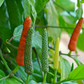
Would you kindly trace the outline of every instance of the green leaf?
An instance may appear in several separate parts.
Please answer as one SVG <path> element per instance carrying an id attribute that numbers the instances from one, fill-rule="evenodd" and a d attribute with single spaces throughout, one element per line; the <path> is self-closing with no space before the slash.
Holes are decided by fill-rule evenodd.
<path id="1" fill-rule="evenodd" d="M 28 0 L 24 0 L 21 2 L 23 2 L 24 14 L 25 19 L 27 16 L 31 16 L 30 13 L 30 5 Z"/>
<path id="2" fill-rule="evenodd" d="M 4 73 L 6 71 L 6 67 L 4 65 L 2 61 L 0 61 L 0 68 Z"/>
<path id="3" fill-rule="evenodd" d="M 84 84 L 84 80 L 78 80 L 78 84 Z"/>
<path id="4" fill-rule="evenodd" d="M 34 60 L 33 64 L 34 70 L 34 72 L 30 78 L 32 81 L 32 76 L 33 78 L 36 82 L 38 82 L 42 81 L 42 77 L 39 65 L 38 64 L 37 60 Z"/>
<path id="5" fill-rule="evenodd" d="M 1 7 L 4 1 L 5 0 L 0 0 L 0 7 Z"/>
<path id="6" fill-rule="evenodd" d="M 74 17 L 70 16 L 66 11 L 64 11 L 60 13 L 59 20 L 59 26 L 64 27 L 64 28 L 60 30 L 68 32 L 69 35 L 71 35 L 74 29 L 69 29 L 69 27 L 74 28 L 75 27 L 75 23 L 76 21 L 74 19 L 75 16 L 76 18 L 76 13 L 74 11 L 73 15 Z M 66 27 L 66 28 L 65 29 L 65 27 Z"/>
<path id="7" fill-rule="evenodd" d="M 41 35 L 34 30 L 32 43 L 32 47 L 38 48 L 42 48 L 42 39 Z M 16 27 L 14 31 L 13 36 L 16 36 L 13 38 L 14 40 L 19 42 L 20 40 L 21 35 L 23 27 L 23 25 L 20 25 Z"/>
<path id="8" fill-rule="evenodd" d="M 81 61 L 76 57 L 74 57 L 74 61 L 76 62 L 78 66 L 82 65 Z"/>
<path id="9" fill-rule="evenodd" d="M 4 77 L 5 77 L 5 73 L 1 70 L 0 71 L 0 79 Z M 0 81 L 0 84 L 6 84 L 6 80 L 4 79 Z"/>
<path id="10" fill-rule="evenodd" d="M 82 7 L 78 7 L 78 9 L 76 11 L 76 18 L 79 19 L 82 17 L 83 11 Z"/>
<path id="11" fill-rule="evenodd" d="M 78 9 L 76 11 L 76 17 L 79 19 L 82 17 L 83 11 L 82 5 L 80 0 L 77 0 L 77 5 Z"/>
<path id="12" fill-rule="evenodd" d="M 61 80 L 63 80 L 67 78 L 68 78 L 68 74 L 70 73 L 71 67 L 68 61 L 60 56 L 60 62 L 61 74 Z"/>
<path id="13" fill-rule="evenodd" d="M 24 70 L 24 67 L 19 67 L 19 69 L 17 71 L 19 78 L 20 76 L 22 80 L 26 81 L 27 75 Z"/>
<path id="14" fill-rule="evenodd" d="M 8 42 L 6 42 L 8 46 L 7 46 L 10 51 L 10 52 L 12 55 L 12 56 L 16 57 L 17 55 L 17 53 L 18 47 L 17 47 L 12 44 Z"/>
<path id="15" fill-rule="evenodd" d="M 83 37 L 84 35 L 84 30 L 82 30 L 82 34 L 81 32 L 78 38 L 77 45 L 77 46 L 80 50 L 84 51 L 84 47 L 83 49 L 84 43 Z"/>
<path id="16" fill-rule="evenodd" d="M 56 0 L 57 5 L 58 4 L 63 8 L 68 11 L 74 11 L 75 9 L 75 3 L 70 0 Z M 67 5 L 67 3 L 68 3 L 68 4 Z"/>
<path id="17" fill-rule="evenodd" d="M 42 77 L 39 66 L 37 60 L 34 60 L 33 62 L 34 72 L 31 76 L 30 74 L 29 80 L 33 80 L 37 82 L 38 82 L 42 81 Z M 27 78 L 27 74 L 25 72 L 24 67 L 20 66 L 19 69 L 18 69 L 16 74 L 15 75 L 20 78 L 24 81 L 28 80 L 25 78 Z M 16 68 L 17 64 L 15 60 L 12 60 L 12 63 Z M 9 60 L 8 60 L 9 62 L 11 61 Z"/>
<path id="18" fill-rule="evenodd" d="M 79 84 L 74 82 L 68 81 L 66 82 L 60 83 L 63 84 Z"/>
<path id="19" fill-rule="evenodd" d="M 29 84 L 38 84 L 33 80 L 32 80 L 27 83 Z"/>
<path id="20" fill-rule="evenodd" d="M 6 39 L 10 39 L 12 37 L 14 29 L 19 25 L 22 25 L 26 16 L 30 16 L 32 20 L 32 25 L 36 24 L 35 23 L 36 18 L 37 14 L 35 10 L 34 3 L 33 4 L 34 0 L 32 2 L 29 0 L 18 0 L 20 1 L 15 0 L 9 1 L 11 0 L 5 0 L 1 7 L 0 8 L 0 36 L 2 39 L 4 43 L 6 43 Z M 15 41 L 12 41 L 13 44 L 16 45 Z"/>
<path id="21" fill-rule="evenodd" d="M 72 80 L 84 80 L 84 65 L 81 65 L 79 66 L 73 70 L 73 71 L 69 73 L 69 79 Z"/>
<path id="22" fill-rule="evenodd" d="M 81 0 L 81 3 L 84 3 L 84 0 Z"/>
<path id="23" fill-rule="evenodd" d="M 0 78 L 4 77 L 5 75 L 5 74 L 1 69 L 0 71 Z"/>
<path id="24" fill-rule="evenodd" d="M 23 25 L 20 25 L 16 27 L 13 33 L 14 39 L 13 37 L 14 40 L 19 42 L 20 41 L 21 33 L 22 35 Z"/>
<path id="25" fill-rule="evenodd" d="M 59 26 L 66 27 L 66 23 L 64 19 L 63 20 L 63 16 L 59 15 Z"/>
<path id="26" fill-rule="evenodd" d="M 48 23 L 46 19 L 46 16 L 43 8 L 42 11 L 38 13 L 36 21 L 37 26 L 38 25 L 47 25 Z M 42 35 L 44 28 L 40 27 L 36 27 L 35 30 L 39 32 L 39 34 L 41 34 Z"/>
<path id="27" fill-rule="evenodd" d="M 37 84 L 42 84 L 42 82 L 41 82 Z M 52 84 L 50 83 L 44 83 L 47 84 Z"/>
<path id="28" fill-rule="evenodd" d="M 39 13 L 49 0 L 36 0 L 35 4 L 35 8 L 37 12 L 38 13 Z"/>
<path id="29" fill-rule="evenodd" d="M 62 16 L 66 23 L 72 24 L 74 22 L 74 18 L 76 15 L 77 14 L 73 13 L 73 17 L 69 15 L 66 11 L 64 11 L 59 14 Z M 71 15 L 72 15 L 72 14 L 71 13 Z"/>
<path id="30" fill-rule="evenodd" d="M 22 2 L 21 4 L 21 0 L 19 1 L 15 0 L 9 1 L 11 0 L 5 0 L 1 7 L 0 8 L 0 36 L 3 40 L 4 43 L 6 43 L 6 39 L 10 39 L 12 36 L 13 31 L 15 27 L 21 24 L 22 24 L 24 19 L 23 18 L 23 11 L 24 13 Z"/>
<path id="31" fill-rule="evenodd" d="M 6 80 L 6 84 L 23 84 L 21 83 L 14 78 L 9 78 L 7 79 Z"/>
<path id="32" fill-rule="evenodd" d="M 34 69 L 34 73 L 31 75 L 30 76 L 29 80 L 34 80 L 38 82 L 42 81 L 42 77 L 41 74 L 38 63 L 37 62 L 36 60 L 35 62 L 33 62 Z M 18 72 L 18 75 L 25 81 L 26 81 L 27 75 L 24 70 L 24 67 L 20 67 L 17 72 Z"/>
<path id="33" fill-rule="evenodd" d="M 37 13 L 35 9 L 35 5 L 34 7 L 35 3 L 35 1 L 33 0 L 28 0 L 28 2 L 30 5 L 30 13 L 32 20 L 31 26 L 32 24 L 31 28 L 32 27 L 36 24 L 35 23 L 37 15 Z"/>
<path id="34" fill-rule="evenodd" d="M 52 0 L 51 0 L 47 3 L 46 7 L 46 11 L 44 12 L 46 12 L 46 16 L 48 23 L 49 26 L 58 26 L 59 22 L 58 24 L 58 14 L 56 9 L 54 5 Z M 48 31 L 48 37 L 52 37 L 55 42 L 56 40 L 57 39 L 55 38 L 60 37 L 61 29 L 59 28 L 49 28 L 47 29 Z"/>
<path id="35" fill-rule="evenodd" d="M 77 7 L 80 7 L 80 0 L 77 0 Z"/>
<path id="36" fill-rule="evenodd" d="M 39 33 L 38 34 L 35 30 L 33 34 L 32 47 L 43 49 L 42 48 L 42 37 Z"/>

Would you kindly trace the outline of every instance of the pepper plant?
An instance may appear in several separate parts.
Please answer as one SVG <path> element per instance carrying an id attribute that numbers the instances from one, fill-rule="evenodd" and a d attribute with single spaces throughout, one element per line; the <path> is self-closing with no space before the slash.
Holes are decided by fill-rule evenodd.
<path id="1" fill-rule="evenodd" d="M 83 15 L 83 10 L 84 10 L 82 6 L 84 2 L 84 0 L 77 0 L 77 4 L 76 4 L 70 0 L 0 0 L 0 84 L 83 84 L 84 82 L 84 66 L 81 61 L 77 58 L 78 54 L 77 53 L 77 48 L 81 50 L 82 51 L 84 51 L 84 42 L 83 38 L 84 34 L 84 23 L 82 26 L 82 32 L 79 36 L 77 41 L 76 50 L 72 52 L 76 52 L 75 56 L 71 54 L 71 52 L 64 53 L 64 52 L 59 51 L 60 37 L 62 32 L 64 31 L 68 33 L 71 38 L 71 36 L 73 31 L 77 23 L 76 23 Z M 29 57 L 29 52 L 30 52 L 32 57 L 30 57 L 32 62 L 32 68 L 33 70 L 31 75 L 30 76 L 25 72 L 25 65 L 28 68 L 27 65 L 26 58 L 24 59 L 25 63 L 24 66 L 19 66 L 16 61 L 16 58 L 22 32 L 24 23 L 24 21 L 27 16 L 30 16 L 31 18 L 31 28 L 33 28 L 32 37 L 32 39 L 28 38 L 25 39 L 28 39 L 30 39 L 32 43 L 30 43 L 31 45 L 31 50 L 30 50 L 27 52 L 27 47 L 28 46 L 27 40 L 26 41 L 25 48 L 25 55 L 27 54 Z M 63 54 L 65 56 L 67 56 L 72 59 L 76 62 L 77 66 L 78 67 L 74 68 L 74 64 L 73 62 L 71 66 L 67 59 L 63 58 Z M 45 39 L 43 37 L 43 33 L 45 30 L 46 34 L 45 35 L 44 33 Z M 43 70 L 43 66 L 44 67 L 47 69 L 48 70 Z M 26 35 L 31 37 L 30 34 L 28 34 Z M 41 53 L 46 52 L 48 53 L 43 54 Z M 48 65 L 45 67 L 45 63 Z M 43 56 L 45 55 L 46 57 L 44 58 Z M 44 51 L 42 50 L 47 49 Z M 44 62 L 41 61 L 45 61 L 46 62 Z M 47 47 L 44 46 L 46 45 Z M 45 40 L 45 44 L 44 42 Z M 46 59 L 47 59 L 46 61 L 45 60 Z"/>

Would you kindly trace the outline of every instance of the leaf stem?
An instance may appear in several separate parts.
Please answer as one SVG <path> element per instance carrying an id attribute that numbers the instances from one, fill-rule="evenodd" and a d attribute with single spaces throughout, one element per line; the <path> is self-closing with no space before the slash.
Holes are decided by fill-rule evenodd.
<path id="1" fill-rule="evenodd" d="M 17 50 L 18 50 L 18 47 L 17 47 L 13 45 L 9 42 L 6 41 L 7 44 L 13 48 Z"/>
<path id="2" fill-rule="evenodd" d="M 68 56 L 71 56 L 71 50 L 68 54 Z"/>
<path id="3" fill-rule="evenodd" d="M 17 77 L 13 75 L 12 74 L 13 79 L 14 77 L 15 79 L 23 84 L 23 81 Z"/>
<path id="4" fill-rule="evenodd" d="M 10 43 L 13 39 L 15 36 L 12 36 L 8 42 Z"/>
<path id="5" fill-rule="evenodd" d="M 70 16 L 74 17 L 75 16 L 71 15 L 71 13 L 61 6 L 55 2 L 53 2 L 53 3 L 63 10 L 67 12 Z"/>
<path id="6" fill-rule="evenodd" d="M 10 74 L 11 72 L 11 71 L 8 65 L 7 64 L 7 63 L 3 57 L 2 54 L 1 49 L 0 51 L 0 56 L 3 61 L 5 66 Z"/>
<path id="7" fill-rule="evenodd" d="M 6 76 L 0 79 L 0 81 L 5 79 L 9 77 L 9 75 Z"/>
<path id="8" fill-rule="evenodd" d="M 35 52 L 36 56 L 40 69 L 42 76 L 43 78 L 42 68 L 40 60 L 35 48 L 33 48 L 34 52 Z"/>
<path id="9" fill-rule="evenodd" d="M 71 72 L 74 68 L 74 63 L 72 63 L 71 70 Z"/>
<path id="10" fill-rule="evenodd" d="M 45 84 L 46 80 L 47 73 L 45 72 L 44 71 L 44 76 L 42 84 Z"/>
<path id="11" fill-rule="evenodd" d="M 27 80 L 25 84 L 26 84 L 30 81 L 29 80 L 30 75 L 27 75 Z"/>
<path id="12" fill-rule="evenodd" d="M 16 73 L 19 67 L 19 65 L 15 66 L 17 67 L 11 72 L 14 74 Z"/>
<path id="13" fill-rule="evenodd" d="M 55 68 L 54 72 L 54 76 L 53 83 L 55 84 L 56 83 L 57 71 Z"/>
<path id="14" fill-rule="evenodd" d="M 49 46 L 48 46 L 50 49 L 55 50 L 55 48 L 53 48 Z"/>
<path id="15" fill-rule="evenodd" d="M 64 82 L 69 81 L 69 79 L 64 79 L 66 80 L 59 81 L 54 84 L 60 84 Z"/>

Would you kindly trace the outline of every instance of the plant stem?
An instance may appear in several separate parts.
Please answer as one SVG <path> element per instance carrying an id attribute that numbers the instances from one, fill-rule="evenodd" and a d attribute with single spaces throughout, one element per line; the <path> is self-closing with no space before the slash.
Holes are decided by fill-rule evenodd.
<path id="1" fill-rule="evenodd" d="M 9 74 L 8 76 L 1 78 L 0 81 L 5 79 L 9 77 Z"/>
<path id="2" fill-rule="evenodd" d="M 64 82 L 69 81 L 69 79 L 67 79 L 54 83 L 56 84 L 60 84 Z"/>
<path id="3" fill-rule="evenodd" d="M 33 48 L 34 52 L 35 52 L 36 56 L 40 69 L 42 76 L 43 78 L 42 68 L 39 57 L 37 53 L 35 48 Z"/>
<path id="4" fill-rule="evenodd" d="M 55 68 L 54 72 L 54 76 L 53 83 L 55 84 L 56 83 L 57 71 Z"/>
<path id="5" fill-rule="evenodd" d="M 46 28 L 44 27 L 56 28 L 62 28 L 71 29 L 75 29 L 72 27 L 64 27 L 56 26 L 52 26 L 40 25 L 35 25 L 35 28 L 41 27 Z"/>
<path id="6" fill-rule="evenodd" d="M 74 17 L 75 16 L 71 15 L 71 13 L 61 6 L 55 2 L 53 3 L 63 10 L 67 12 L 70 16 Z"/>
<path id="7" fill-rule="evenodd" d="M 49 74 L 54 77 L 54 74 L 50 72 L 46 72 Z"/>
<path id="8" fill-rule="evenodd" d="M 8 65 L 7 64 L 7 63 L 3 57 L 2 54 L 1 49 L 0 51 L 0 56 L 3 61 L 5 66 L 10 74 L 11 72 L 11 71 Z"/>
<path id="9" fill-rule="evenodd" d="M 46 28 L 44 27 L 48 28 L 46 27 L 53 28 L 61 28 L 66 29 L 64 28 L 69 29 L 74 29 L 74 27 L 64 27 L 56 26 L 52 26 L 40 25 L 35 25 L 35 28 L 41 27 L 39 28 Z M 82 29 L 84 29 L 83 27 Z"/>
<path id="10" fill-rule="evenodd" d="M 8 42 L 10 43 L 13 39 L 15 36 L 12 36 Z"/>
<path id="11" fill-rule="evenodd" d="M 74 56 L 80 56 L 78 55 L 71 55 L 71 50 L 68 54 L 64 53 L 61 53 L 63 52 L 59 51 L 59 55 L 62 55 L 71 56 L 69 57 Z M 49 46 L 50 49 L 55 50 L 54 48 L 50 47 Z"/>
<path id="12" fill-rule="evenodd" d="M 27 80 L 25 84 L 27 84 L 29 81 L 29 76 L 31 75 L 27 75 Z"/>
<path id="13" fill-rule="evenodd" d="M 42 84 L 45 84 L 46 80 L 47 73 L 45 72 L 44 71 L 44 76 Z"/>
<path id="14" fill-rule="evenodd" d="M 60 53 L 60 55 L 64 55 L 68 56 L 72 58 L 71 56 L 80 56 L 78 55 L 71 55 L 63 53 Z"/>
<path id="15" fill-rule="evenodd" d="M 55 49 L 49 46 L 48 46 L 50 49 L 55 50 Z"/>
<path id="16" fill-rule="evenodd" d="M 17 47 L 13 45 L 9 42 L 6 41 L 7 44 L 13 48 L 17 50 L 18 50 L 18 47 Z"/>
<path id="17" fill-rule="evenodd" d="M 13 75 L 11 76 L 17 80 L 18 81 L 22 83 L 20 84 L 23 84 L 23 81 L 15 76 Z"/>
<path id="18" fill-rule="evenodd" d="M 16 73 L 19 67 L 19 65 L 15 66 L 17 67 L 11 72 L 14 74 Z"/>
<path id="19" fill-rule="evenodd" d="M 71 56 L 71 50 L 68 54 L 68 56 Z"/>
<path id="20" fill-rule="evenodd" d="M 74 68 L 74 63 L 72 63 L 71 70 L 71 72 Z"/>

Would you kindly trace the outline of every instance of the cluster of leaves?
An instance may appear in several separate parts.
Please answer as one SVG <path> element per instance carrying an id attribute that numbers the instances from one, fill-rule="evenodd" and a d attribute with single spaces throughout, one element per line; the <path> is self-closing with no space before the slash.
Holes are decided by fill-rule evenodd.
<path id="1" fill-rule="evenodd" d="M 71 36 L 73 29 L 68 29 L 68 27 L 74 27 L 75 27 L 76 22 L 82 15 L 83 14 L 82 3 L 84 3 L 84 1 L 82 0 L 77 0 L 77 7 L 78 7 L 75 11 L 75 3 L 74 3 L 69 0 L 0 0 L 0 50 L 2 51 L 2 55 L 3 55 L 10 69 L 12 70 L 17 66 L 16 59 L 17 52 L 21 34 L 22 33 L 23 25 L 24 20 L 26 16 L 30 16 L 32 20 L 32 26 L 35 26 L 35 29 L 33 35 L 32 47 L 36 49 L 36 51 L 40 51 L 36 53 L 40 55 L 38 56 L 41 57 L 42 41 L 42 36 L 43 27 L 39 26 L 37 29 L 35 25 L 46 25 L 48 33 L 48 40 L 50 44 L 53 39 L 53 43 L 55 43 L 57 37 L 60 37 L 62 31 L 67 31 Z M 71 67 L 68 61 L 65 59 L 61 57 L 60 58 L 60 65 L 61 71 L 57 71 L 59 72 L 58 74 L 62 77 L 58 77 L 58 80 L 67 80 L 65 79 L 69 78 L 69 80 L 79 80 L 72 84 L 78 84 L 77 82 L 82 82 L 83 84 L 83 81 L 80 81 L 84 79 L 83 72 L 84 65 L 76 58 L 74 56 L 74 59 L 78 65 L 79 67 L 74 70 L 71 73 Z M 0 57 L 0 79 L 4 80 L 0 80 L 0 83 L 3 84 L 13 84 L 18 83 L 16 84 L 21 84 L 21 82 L 16 80 L 18 78 L 18 80 L 22 80 L 24 82 L 26 81 L 27 75 L 24 70 L 24 67 L 19 67 L 15 75 L 17 78 L 13 77 L 14 78 L 6 78 L 7 77 L 7 76 L 9 73 L 7 69 L 8 68 L 3 68 L 5 67 L 4 63 Z M 27 84 L 36 84 L 36 82 L 40 84 L 39 82 L 42 82 L 42 77 L 38 63 L 36 58 L 36 54 L 33 49 L 33 59 L 34 71 L 33 75 L 30 76 L 30 82 Z M 80 50 L 84 51 L 84 48 L 82 47 L 84 44 L 84 40 L 82 39 L 84 34 L 84 30 L 82 30 L 82 34 L 80 34 L 78 41 L 77 46 Z M 47 77 L 47 82 L 51 83 L 53 76 L 53 69 L 50 65 L 50 70 Z M 54 26 L 67 27 L 67 28 L 62 29 L 58 28 L 55 28 L 47 27 L 48 25 L 50 26 Z M 9 44 L 8 40 L 14 36 L 13 40 Z M 68 84 L 73 82 L 74 81 L 69 81 L 64 83 L 63 84 L 69 83 Z M 52 61 L 51 62 L 52 64 Z M 79 66 L 80 65 L 82 66 Z M 5 78 L 5 79 L 2 78 Z"/>

